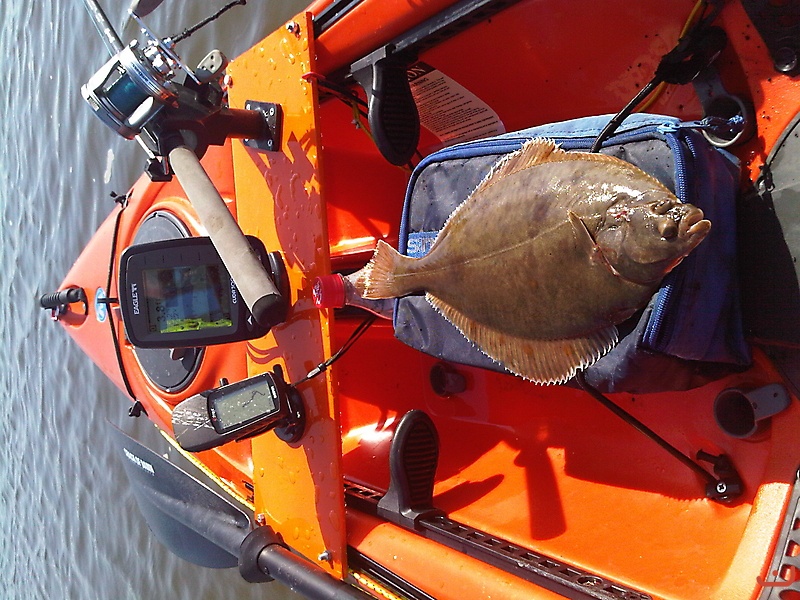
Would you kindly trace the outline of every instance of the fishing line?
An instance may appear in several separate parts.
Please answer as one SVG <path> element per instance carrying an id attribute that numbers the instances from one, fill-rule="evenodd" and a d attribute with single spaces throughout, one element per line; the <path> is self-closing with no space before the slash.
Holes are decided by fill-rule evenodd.
<path id="1" fill-rule="evenodd" d="M 170 37 L 172 43 L 177 43 L 187 38 L 206 25 L 217 19 L 230 9 L 238 5 L 245 5 L 247 0 L 234 0 L 223 7 L 214 14 L 195 25 L 186 29 L 180 34 Z"/>
<path id="2" fill-rule="evenodd" d="M 349 350 L 355 343 L 369 328 L 377 319 L 377 315 L 372 314 L 359 324 L 347 340 L 336 353 L 329 358 L 318 365 L 305 376 L 296 382 L 291 384 L 293 388 L 317 376 L 322 373 Z"/>

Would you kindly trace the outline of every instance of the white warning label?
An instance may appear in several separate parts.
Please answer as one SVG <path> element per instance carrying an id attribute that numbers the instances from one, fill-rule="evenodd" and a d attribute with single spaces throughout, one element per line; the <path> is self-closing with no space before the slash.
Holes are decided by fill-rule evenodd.
<path id="1" fill-rule="evenodd" d="M 506 128 L 496 112 L 478 97 L 451 78 L 426 63 L 419 62 L 408 68 L 408 77 L 412 94 L 417 105 L 422 125 L 447 145 L 478 139 L 504 133 Z"/>

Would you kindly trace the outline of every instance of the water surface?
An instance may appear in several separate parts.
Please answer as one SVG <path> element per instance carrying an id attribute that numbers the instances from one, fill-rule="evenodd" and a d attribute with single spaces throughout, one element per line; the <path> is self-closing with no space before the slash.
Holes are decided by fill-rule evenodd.
<path id="1" fill-rule="evenodd" d="M 12 599 L 155 599 L 288 598 L 292 595 L 278 584 L 258 585 L 244 583 L 236 571 L 197 568 L 168 553 L 152 536 L 138 510 L 117 457 L 112 451 L 107 420 L 130 429 L 129 400 L 114 387 L 37 305 L 38 295 L 55 290 L 93 232 L 112 209 L 110 191 L 125 192 L 140 174 L 145 156 L 136 143 L 123 140 L 93 117 L 78 89 L 109 57 L 80 0 L 11 0 L 0 3 L 0 53 L 4 58 L 0 131 L 0 290 L 5 303 L 0 313 L 0 387 L 3 391 L 0 446 L 0 597 Z M 177 46 L 187 64 L 195 64 L 214 46 L 233 58 L 302 9 L 307 0 L 271 2 L 251 0 Z M 145 20 L 158 35 L 175 35 L 222 6 L 223 1 L 168 0 Z M 122 3 L 101 0 L 113 24 L 124 24 Z M 135 425 L 147 435 L 154 435 L 143 418 Z M 137 31 L 128 25 L 121 36 L 127 42 Z"/>

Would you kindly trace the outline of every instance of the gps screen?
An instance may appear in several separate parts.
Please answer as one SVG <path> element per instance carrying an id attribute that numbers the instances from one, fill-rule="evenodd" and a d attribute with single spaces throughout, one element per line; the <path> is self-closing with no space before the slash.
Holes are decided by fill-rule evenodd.
<path id="1" fill-rule="evenodd" d="M 260 418 L 271 416 L 278 408 L 277 401 L 278 393 L 268 375 L 263 375 L 258 377 L 229 386 L 223 390 L 219 390 L 209 396 L 209 405 L 213 412 L 212 422 L 216 430 L 221 433 L 234 429 Z"/>

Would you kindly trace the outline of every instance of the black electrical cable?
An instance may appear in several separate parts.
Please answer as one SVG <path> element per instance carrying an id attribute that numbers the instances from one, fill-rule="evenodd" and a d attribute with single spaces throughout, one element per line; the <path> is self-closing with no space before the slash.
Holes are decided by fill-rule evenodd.
<path id="1" fill-rule="evenodd" d="M 369 328 L 377 319 L 377 315 L 371 315 L 359 324 L 348 339 L 337 352 L 325 361 L 318 365 L 305 376 L 290 386 L 295 387 L 317 376 L 323 372 L 350 349 L 355 343 Z"/>
<path id="2" fill-rule="evenodd" d="M 706 483 L 716 483 L 717 479 L 707 471 L 644 424 L 613 402 L 598 390 L 586 381 L 585 372 L 581 371 L 574 377 L 581 388 L 628 424 L 635 428 L 653 441 L 690 469 L 702 477 Z"/>
<path id="3" fill-rule="evenodd" d="M 703 13 L 699 21 L 679 39 L 675 47 L 661 58 L 653 77 L 609 122 L 593 142 L 590 152 L 599 152 L 604 141 L 611 137 L 624 120 L 649 96 L 653 93 L 662 82 L 681 85 L 691 82 L 707 67 L 712 64 L 727 42 L 727 37 L 722 29 L 710 26 L 721 9 L 722 0 L 710 0 L 703 5 Z M 709 14 L 705 14 L 710 5 L 712 9 Z"/>
<path id="4" fill-rule="evenodd" d="M 113 316 L 112 303 L 118 303 L 118 299 L 111 297 L 111 286 L 113 281 L 113 277 L 116 253 L 117 246 L 122 214 L 128 205 L 128 194 L 121 196 L 115 196 L 114 200 L 120 207 L 116 217 L 112 240 L 110 255 L 110 259 L 106 289 L 106 298 L 104 302 L 106 306 L 115 353 L 118 363 L 122 380 L 129 395 L 134 401 L 137 400 L 127 375 L 122 358 L 120 345 L 117 335 L 117 328 Z"/>
<path id="5" fill-rule="evenodd" d="M 643 87 L 636 96 L 623 107 L 608 123 L 596 138 L 591 147 L 590 152 L 595 153 L 601 149 L 603 142 L 611 136 L 617 129 L 622 122 L 633 112 L 635 108 L 651 94 L 660 83 L 660 78 L 656 77 Z"/>
<path id="6" fill-rule="evenodd" d="M 362 99 L 359 95 L 353 92 L 346 87 L 333 82 L 320 75 L 309 73 L 309 76 L 314 76 L 318 85 L 332 95 L 343 101 L 350 106 L 354 102 L 359 105 L 360 109 L 368 106 L 366 101 Z M 368 116 L 365 111 L 361 111 L 364 117 Z"/>

